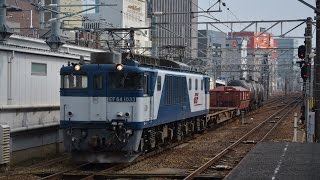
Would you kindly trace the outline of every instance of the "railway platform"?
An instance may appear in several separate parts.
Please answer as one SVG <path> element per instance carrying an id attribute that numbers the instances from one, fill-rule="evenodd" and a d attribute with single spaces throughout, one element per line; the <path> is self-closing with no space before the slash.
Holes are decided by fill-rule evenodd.
<path id="1" fill-rule="evenodd" d="M 245 158 L 233 169 L 225 179 L 228 180 L 255 180 L 257 179 L 262 180 L 266 179 L 271 180 L 281 179 L 282 180 L 293 180 L 291 179 L 300 180 L 307 180 L 320 179 L 320 173 L 319 175 L 320 165 L 320 144 L 316 143 L 305 143 L 297 142 L 299 143 L 283 142 L 262 142 L 257 144 L 257 146 L 247 154 Z"/>

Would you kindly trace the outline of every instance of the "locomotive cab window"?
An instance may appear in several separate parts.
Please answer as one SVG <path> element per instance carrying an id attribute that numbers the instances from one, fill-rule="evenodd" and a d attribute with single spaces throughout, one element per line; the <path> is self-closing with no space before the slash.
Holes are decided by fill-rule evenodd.
<path id="1" fill-rule="evenodd" d="M 71 88 L 76 89 L 83 89 L 88 87 L 88 79 L 86 75 L 62 75 L 61 84 L 62 82 L 61 86 L 62 88 L 71 89 Z"/>
<path id="2" fill-rule="evenodd" d="M 203 90 L 203 80 L 201 80 L 201 90 Z"/>
<path id="3" fill-rule="evenodd" d="M 102 89 L 103 87 L 103 76 L 101 75 L 94 75 L 94 89 Z"/>
<path id="4" fill-rule="evenodd" d="M 109 73 L 109 83 L 112 89 L 123 89 L 136 90 L 143 89 L 144 79 L 144 75 L 141 73 L 126 73 L 113 72 Z"/>
<path id="5" fill-rule="evenodd" d="M 198 90 L 198 79 L 195 79 L 195 90 Z"/>
<path id="6" fill-rule="evenodd" d="M 157 90 L 160 91 L 161 89 L 161 76 L 158 76 L 157 79 Z"/>
<path id="7" fill-rule="evenodd" d="M 146 75 L 144 75 L 144 81 L 143 86 L 144 84 L 143 88 L 144 94 L 147 95 L 148 93 L 148 76 Z"/>
<path id="8" fill-rule="evenodd" d="M 189 90 L 193 89 L 192 88 L 192 81 L 190 77 L 189 79 Z"/>

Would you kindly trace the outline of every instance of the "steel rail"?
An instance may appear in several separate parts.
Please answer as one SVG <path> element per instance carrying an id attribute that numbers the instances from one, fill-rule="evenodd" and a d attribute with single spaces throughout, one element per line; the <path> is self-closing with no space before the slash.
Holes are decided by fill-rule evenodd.
<path id="1" fill-rule="evenodd" d="M 190 180 L 194 178 L 201 173 L 207 169 L 215 162 L 226 154 L 233 148 L 237 146 L 239 144 L 246 138 L 262 126 L 276 115 L 280 113 L 294 102 L 296 102 L 296 100 L 292 102 L 288 104 L 288 105 L 277 111 L 268 118 L 258 125 L 251 130 L 235 142 L 226 148 L 206 163 L 194 171 L 185 178 L 183 179 L 186 180 Z"/>
<path id="2" fill-rule="evenodd" d="M 296 102 L 296 104 L 289 110 L 283 115 L 281 117 L 278 121 L 278 122 L 274 124 L 274 126 L 268 131 L 269 132 L 265 134 L 265 136 L 259 141 L 261 142 L 265 140 L 272 131 L 273 133 L 273 131 L 286 116 L 286 115 L 296 108 L 298 104 L 298 102 Z"/>
<path id="3" fill-rule="evenodd" d="M 63 161 L 67 159 L 70 159 L 70 156 L 69 155 L 66 155 L 52 159 L 49 160 L 41 163 L 34 164 L 30 166 L 29 167 L 29 168 L 34 169 L 41 167 L 43 167 L 51 165 L 55 163 Z"/>
<path id="4" fill-rule="evenodd" d="M 45 177 L 44 177 L 39 180 L 54 180 L 61 179 L 63 178 L 63 174 L 67 172 L 68 172 L 78 169 L 87 165 L 92 164 L 90 163 L 86 163 L 81 165 L 80 165 L 74 168 L 73 168 L 59 172 L 55 173 Z"/>

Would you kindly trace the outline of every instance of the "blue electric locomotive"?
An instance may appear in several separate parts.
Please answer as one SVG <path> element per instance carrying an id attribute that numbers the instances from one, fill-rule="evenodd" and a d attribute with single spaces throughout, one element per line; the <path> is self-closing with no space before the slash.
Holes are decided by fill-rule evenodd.
<path id="1" fill-rule="evenodd" d="M 127 54 L 105 53 L 92 53 L 91 58 L 91 64 L 79 64 L 62 67 L 60 72 L 61 78 L 61 127 L 64 131 L 64 142 L 66 150 L 70 151 L 76 160 L 101 163 L 130 162 L 140 154 L 173 141 L 178 141 L 195 132 L 201 131 L 206 127 L 205 116 L 209 111 L 209 77 L 203 73 L 195 71 L 191 71 L 189 67 L 177 62 Z"/>

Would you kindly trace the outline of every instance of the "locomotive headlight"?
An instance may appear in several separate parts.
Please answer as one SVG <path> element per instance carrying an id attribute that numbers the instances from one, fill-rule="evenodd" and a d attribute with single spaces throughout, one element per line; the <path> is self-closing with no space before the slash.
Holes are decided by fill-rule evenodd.
<path id="1" fill-rule="evenodd" d="M 117 112 L 117 117 L 123 117 L 123 112 Z"/>
<path id="2" fill-rule="evenodd" d="M 129 111 L 128 113 L 127 111 L 125 114 L 126 117 L 129 117 L 130 115 Z"/>
<path id="3" fill-rule="evenodd" d="M 82 67 L 78 64 L 74 66 L 74 70 L 77 71 L 79 71 L 81 68 Z"/>
<path id="4" fill-rule="evenodd" d="M 123 66 L 122 64 L 118 64 L 117 63 L 116 68 L 118 71 L 122 71 L 124 67 Z"/>

